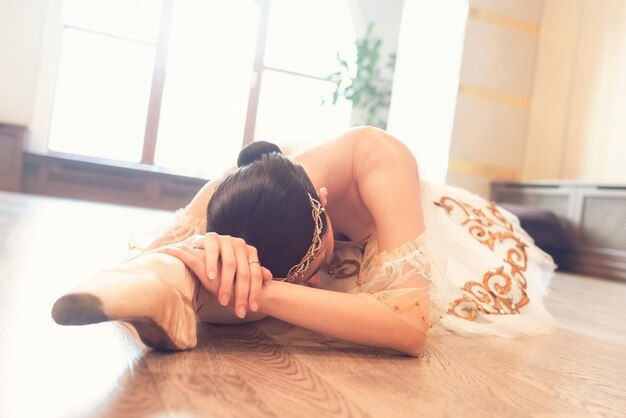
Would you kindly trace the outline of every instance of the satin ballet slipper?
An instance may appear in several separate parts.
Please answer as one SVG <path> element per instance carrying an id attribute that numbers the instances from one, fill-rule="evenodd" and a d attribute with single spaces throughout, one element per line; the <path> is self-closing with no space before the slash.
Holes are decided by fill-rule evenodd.
<path id="1" fill-rule="evenodd" d="M 115 268 L 102 271 L 56 301 L 52 309 L 52 318 L 60 325 L 83 325 L 115 320 L 121 320 L 134 326 L 139 336 L 144 343 L 152 348 L 166 350 L 184 350 L 193 348 L 197 345 L 196 322 L 196 309 L 193 301 L 199 297 L 199 282 L 180 260 L 168 255 L 159 253 L 148 253 L 135 258 Z"/>

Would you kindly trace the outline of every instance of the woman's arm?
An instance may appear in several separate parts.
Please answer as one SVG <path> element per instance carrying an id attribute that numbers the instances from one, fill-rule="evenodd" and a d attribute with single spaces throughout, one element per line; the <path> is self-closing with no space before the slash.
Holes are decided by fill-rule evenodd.
<path id="1" fill-rule="evenodd" d="M 312 288 L 279 281 L 271 281 L 271 275 L 264 278 L 264 283 L 259 296 L 259 313 L 275 317 L 286 322 L 338 338 L 357 343 L 396 350 L 412 356 L 421 355 L 425 338 L 425 330 L 408 324 L 372 300 L 360 296 Z M 207 280 L 204 258 L 182 245 L 178 247 L 170 247 L 166 252 L 178 258 L 203 281 Z"/>
<path id="2" fill-rule="evenodd" d="M 355 176 L 359 193 L 363 203 L 375 222 L 380 252 L 394 249 L 405 243 L 414 239 L 422 234 L 425 229 L 424 218 L 420 193 L 420 183 L 417 162 L 409 150 L 398 140 L 380 129 L 374 128 L 366 128 L 355 153 Z"/>
<path id="3" fill-rule="evenodd" d="M 390 312 L 368 299 L 356 295 L 306 287 L 283 282 L 272 281 L 264 285 L 261 294 L 261 305 L 260 312 L 292 324 L 337 338 L 360 344 L 395 350 L 411 356 L 419 356 L 423 351 L 427 331 L 421 331 L 397 318 Z"/>

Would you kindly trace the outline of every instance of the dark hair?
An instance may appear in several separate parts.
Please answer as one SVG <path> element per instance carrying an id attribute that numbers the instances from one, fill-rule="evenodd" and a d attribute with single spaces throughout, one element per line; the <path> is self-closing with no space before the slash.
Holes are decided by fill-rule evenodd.
<path id="1" fill-rule="evenodd" d="M 268 142 L 256 141 L 241 150 L 238 159 L 238 169 L 226 177 L 216 189 L 207 208 L 207 231 L 242 238 L 249 244 L 257 248 L 261 265 L 269 269 L 275 277 L 286 277 L 290 268 L 299 263 L 311 245 L 315 226 L 312 216 L 312 208 L 308 194 L 319 201 L 317 192 L 302 166 L 295 164 L 282 155 L 280 148 Z M 322 236 L 327 231 L 326 217 L 322 216 L 323 227 Z"/>

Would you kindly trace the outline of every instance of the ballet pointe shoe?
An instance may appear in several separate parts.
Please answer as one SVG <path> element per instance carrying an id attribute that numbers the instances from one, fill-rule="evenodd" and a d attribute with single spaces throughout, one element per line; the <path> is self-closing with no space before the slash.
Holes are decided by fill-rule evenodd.
<path id="1" fill-rule="evenodd" d="M 142 341 L 149 347 L 164 350 L 185 350 L 193 348 L 197 345 L 196 323 L 196 313 L 193 303 L 194 296 L 198 290 L 198 282 L 180 260 L 168 255 L 159 253 L 148 253 L 130 260 L 119 267 L 102 271 L 56 301 L 52 309 L 52 317 L 59 325 L 83 325 L 115 320 L 119 320 L 132 324 Z"/>

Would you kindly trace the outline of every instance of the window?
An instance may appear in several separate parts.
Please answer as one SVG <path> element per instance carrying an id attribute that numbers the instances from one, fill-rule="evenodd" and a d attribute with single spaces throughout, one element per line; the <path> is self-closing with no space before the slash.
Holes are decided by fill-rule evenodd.
<path id="1" fill-rule="evenodd" d="M 65 0 L 63 4 L 63 30 L 47 148 L 54 151 L 122 161 L 157 165 L 205 177 L 217 176 L 234 163 L 240 147 L 256 137 L 282 143 L 325 137 L 349 127 L 350 103 L 321 107 L 321 98 L 331 91 L 332 85 L 325 79 L 337 66 L 336 54 L 349 55 L 355 38 L 354 27 L 347 1 L 264 0 Z"/>
<path id="2" fill-rule="evenodd" d="M 148 0 L 65 0 L 64 13 L 65 28 L 63 32 L 50 129 L 49 146 L 50 150 L 125 161 L 140 161 L 148 107 L 160 16 L 160 3 Z"/>
<path id="3" fill-rule="evenodd" d="M 348 128 L 352 104 L 344 101 L 335 106 L 320 106 L 322 96 L 329 96 L 334 86 L 324 78 L 335 71 L 337 66 L 337 53 L 344 57 L 354 55 L 353 48 L 355 37 L 354 28 L 347 3 L 339 1 L 272 0 L 269 16 L 264 62 L 261 75 L 259 105 L 255 128 L 255 137 L 261 139 L 277 139 L 281 142 L 315 141 Z"/>
<path id="4" fill-rule="evenodd" d="M 237 154 L 242 147 L 260 15 L 260 6 L 253 0 L 179 0 L 174 3 L 166 73 L 156 146 L 155 162 L 159 165 L 197 172 L 212 176 L 219 175 L 235 163 Z"/>

